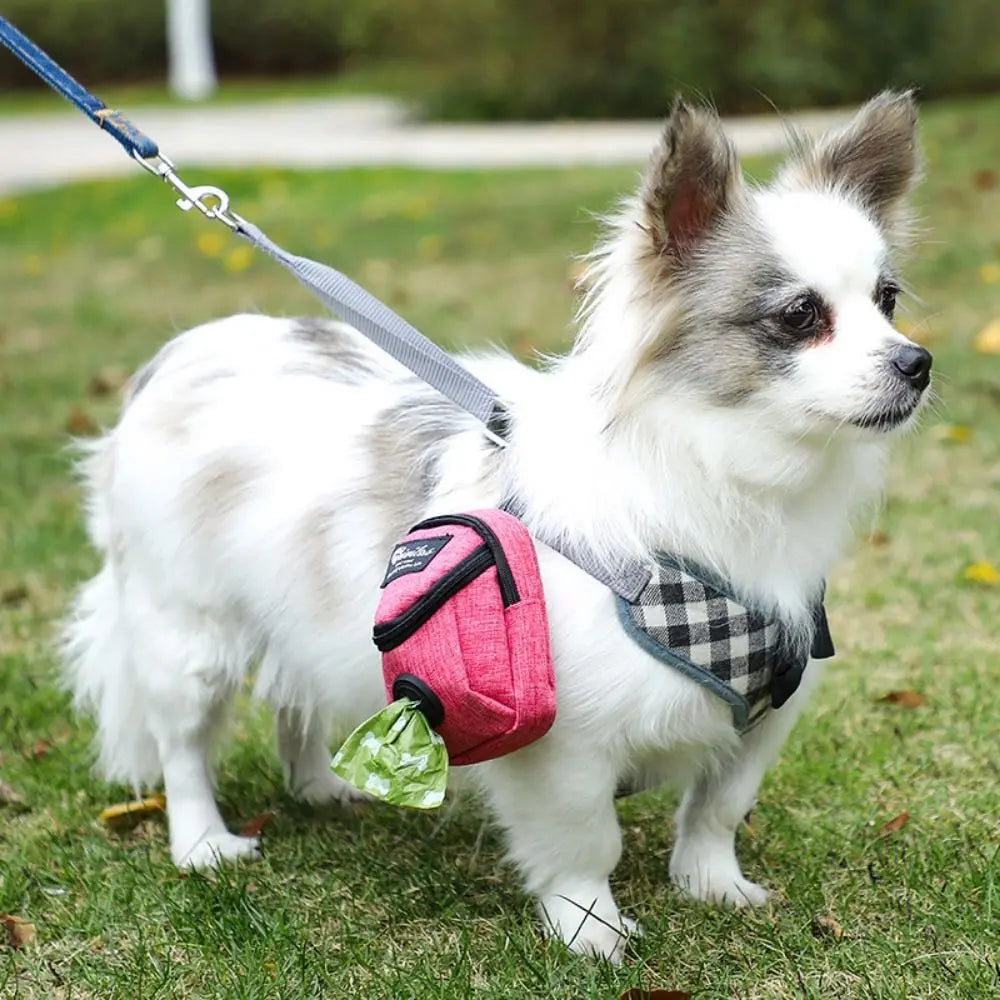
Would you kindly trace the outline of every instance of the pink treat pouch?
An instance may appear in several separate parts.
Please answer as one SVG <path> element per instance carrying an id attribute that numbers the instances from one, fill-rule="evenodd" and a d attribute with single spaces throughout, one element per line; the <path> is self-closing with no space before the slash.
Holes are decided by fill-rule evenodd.
<path id="1" fill-rule="evenodd" d="M 551 726 L 556 712 L 554 674 L 542 585 L 534 542 L 522 522 L 504 511 L 493 509 L 431 518 L 420 523 L 394 548 L 382 585 L 383 593 L 376 614 L 373 639 L 383 655 L 383 670 L 388 700 L 412 698 L 444 741 L 452 765 L 470 764 L 504 755 L 539 739 Z"/>

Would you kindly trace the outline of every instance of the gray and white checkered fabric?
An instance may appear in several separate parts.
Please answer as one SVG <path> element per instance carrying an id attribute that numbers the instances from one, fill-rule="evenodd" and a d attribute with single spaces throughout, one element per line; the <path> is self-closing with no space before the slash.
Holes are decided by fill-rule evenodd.
<path id="1" fill-rule="evenodd" d="M 738 603 L 722 591 L 668 563 L 658 562 L 650 581 L 640 594 L 637 603 L 629 605 L 629 612 L 636 626 L 655 642 L 689 663 L 713 675 L 743 697 L 753 706 L 767 698 L 782 636 L 779 624 Z"/>

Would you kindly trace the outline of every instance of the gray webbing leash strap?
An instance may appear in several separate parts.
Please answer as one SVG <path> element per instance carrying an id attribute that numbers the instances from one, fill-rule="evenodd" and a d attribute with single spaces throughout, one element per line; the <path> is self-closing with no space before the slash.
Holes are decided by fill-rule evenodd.
<path id="1" fill-rule="evenodd" d="M 308 258 L 289 253 L 272 241 L 256 226 L 237 216 L 238 234 L 279 262 L 330 309 L 361 332 L 376 345 L 430 385 L 488 426 L 496 419 L 498 411 L 497 395 L 439 347 L 383 303 L 341 272 Z"/>
<path id="2" fill-rule="evenodd" d="M 285 267 L 328 308 L 343 318 L 385 352 L 484 424 L 484 431 L 498 446 L 506 446 L 507 412 L 495 393 L 455 360 L 395 312 L 341 272 L 319 262 L 287 252 L 265 235 L 260 229 L 230 210 L 228 194 L 215 185 L 190 186 L 183 182 L 172 163 L 151 139 L 143 134 L 119 112 L 109 109 L 5 18 L 0 15 L 0 42 L 54 89 L 112 135 L 144 169 L 168 183 L 180 195 L 175 204 L 185 212 L 196 207 L 205 217 L 217 220 Z M 609 573 L 591 554 L 575 547 L 549 545 L 623 598 L 634 602 L 652 575 L 641 563 L 626 564 Z"/>

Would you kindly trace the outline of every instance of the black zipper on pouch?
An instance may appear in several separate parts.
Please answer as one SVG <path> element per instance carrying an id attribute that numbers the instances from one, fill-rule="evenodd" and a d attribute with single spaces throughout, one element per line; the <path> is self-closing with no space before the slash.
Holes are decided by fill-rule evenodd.
<path id="1" fill-rule="evenodd" d="M 399 646 L 427 621 L 449 599 L 495 564 L 494 556 L 488 545 L 484 544 L 463 559 L 444 575 L 406 611 L 389 621 L 378 624 L 373 628 L 373 641 L 383 654 Z"/>
<path id="2" fill-rule="evenodd" d="M 471 528 L 481 536 L 492 553 L 497 569 L 503 604 L 505 608 L 521 601 L 514 576 L 499 539 L 491 527 L 481 519 L 469 515 L 457 514 L 433 517 L 420 522 L 412 530 L 440 527 L 456 524 Z"/>

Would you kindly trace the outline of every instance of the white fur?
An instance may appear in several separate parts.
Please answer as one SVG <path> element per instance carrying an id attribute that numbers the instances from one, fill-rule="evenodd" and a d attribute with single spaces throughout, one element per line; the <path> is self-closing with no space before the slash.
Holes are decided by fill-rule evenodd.
<path id="1" fill-rule="evenodd" d="M 814 425 L 823 432 L 831 420 L 844 421 L 861 412 L 876 390 L 879 372 L 872 360 L 893 346 L 912 343 L 888 322 L 872 300 L 871 289 L 889 254 L 882 232 L 861 211 L 843 211 L 843 202 L 826 194 L 811 191 L 757 192 L 757 204 L 773 245 L 791 271 L 801 278 L 804 287 L 810 288 L 835 305 L 835 335 L 803 353 L 797 367 L 797 377 L 793 387 L 784 386 L 769 399 L 792 415 L 806 410 L 814 415 Z"/>
<path id="2" fill-rule="evenodd" d="M 102 769 L 111 778 L 138 786 L 165 781 L 172 855 L 178 865 L 199 866 L 256 854 L 258 843 L 228 833 L 214 803 L 208 757 L 230 697 L 256 663 L 256 694 L 278 709 L 279 747 L 290 788 L 311 802 L 346 801 L 353 795 L 327 769 L 330 733 L 343 733 L 385 704 L 381 670 L 369 633 L 387 551 L 367 484 L 400 470 L 375 469 L 366 436 L 382 410 L 408 392 L 393 361 L 384 362 L 384 375 L 359 385 L 295 372 L 289 320 L 237 315 L 181 336 L 85 463 L 91 535 L 106 565 L 83 589 L 67 633 L 68 673 L 79 704 L 97 712 Z M 530 526 L 581 538 L 602 554 L 673 550 L 715 566 L 745 595 L 791 619 L 800 617 L 842 547 L 852 513 L 878 491 L 885 436 L 839 426 L 847 401 L 871 390 L 872 343 L 897 338 L 870 302 L 884 246 L 876 228 L 835 194 L 758 193 L 759 211 L 789 267 L 834 302 L 838 317 L 833 341 L 810 349 L 794 382 L 729 408 L 710 404 L 693 392 L 638 392 L 640 349 L 671 321 L 669 303 L 652 306 L 635 298 L 643 277 L 627 249 L 639 236 L 627 225 L 603 265 L 602 283 L 576 351 L 540 373 L 504 357 L 470 359 L 471 367 L 507 401 L 514 417 L 510 447 L 497 474 L 490 445 L 474 424 L 448 441 L 433 497 L 411 519 L 497 503 L 506 480 L 531 500 Z M 744 878 L 734 852 L 734 833 L 820 673 L 812 663 L 800 693 L 741 741 L 721 700 L 641 651 L 617 625 L 610 592 L 562 558 L 545 548 L 540 553 L 556 661 L 558 716 L 545 738 L 515 754 L 466 769 L 508 835 L 510 853 L 549 928 L 576 950 L 618 959 L 633 924 L 619 914 L 607 882 L 622 849 L 613 799 L 618 782 L 635 775 L 668 777 L 686 788 L 669 877 L 696 898 L 759 905 L 768 892 Z M 208 469 L 244 470 L 247 486 L 216 509 L 206 505 Z M 802 424 L 805 397 L 821 401 L 826 418 Z"/>

